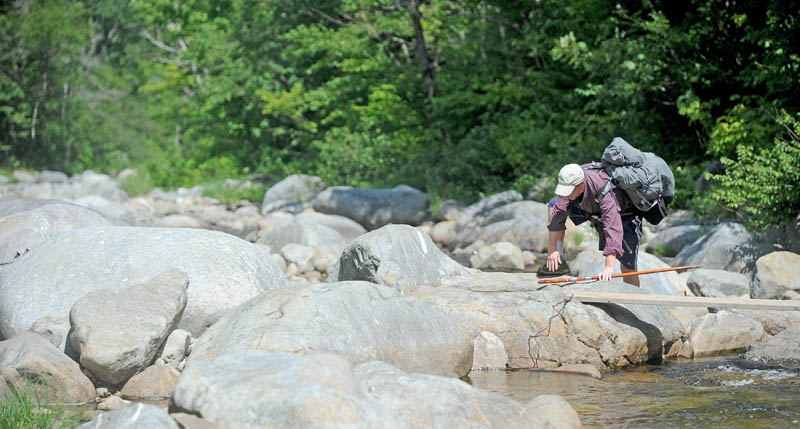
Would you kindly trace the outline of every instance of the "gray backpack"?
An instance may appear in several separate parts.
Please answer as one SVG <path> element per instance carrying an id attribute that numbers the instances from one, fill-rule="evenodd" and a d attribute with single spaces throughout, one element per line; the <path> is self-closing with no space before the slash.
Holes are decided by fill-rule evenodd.
<path id="1" fill-rule="evenodd" d="M 663 159 L 652 153 L 640 151 L 618 136 L 605 149 L 598 167 L 606 171 L 610 178 L 609 182 L 596 194 L 597 202 L 608 192 L 617 187 L 625 191 L 633 203 L 635 213 L 642 216 L 652 224 L 657 225 L 667 214 L 667 206 L 674 196 L 674 177 L 672 171 Z"/>

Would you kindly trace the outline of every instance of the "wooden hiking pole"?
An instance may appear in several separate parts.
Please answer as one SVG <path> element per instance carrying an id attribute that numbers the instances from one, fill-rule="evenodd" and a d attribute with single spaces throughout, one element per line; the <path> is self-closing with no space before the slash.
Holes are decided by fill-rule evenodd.
<path id="1" fill-rule="evenodd" d="M 639 271 L 618 274 L 614 274 L 610 277 L 614 278 L 648 274 L 672 271 L 679 271 L 703 267 L 700 265 L 693 265 L 691 266 L 683 266 L 649 270 Z M 564 277 L 549 279 L 538 280 L 538 284 L 575 282 L 579 281 L 594 280 L 598 280 L 600 276 L 596 275 L 591 277 Z"/>

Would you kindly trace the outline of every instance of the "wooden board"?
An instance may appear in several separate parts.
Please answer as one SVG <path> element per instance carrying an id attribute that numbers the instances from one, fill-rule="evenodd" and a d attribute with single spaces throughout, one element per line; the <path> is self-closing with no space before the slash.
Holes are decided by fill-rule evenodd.
<path id="1" fill-rule="evenodd" d="M 767 310 L 800 311 L 800 301 L 788 300 L 749 299 L 739 298 L 721 298 L 699 297 L 676 296 L 645 294 L 629 294 L 621 293 L 580 291 L 572 294 L 572 300 L 584 303 L 603 303 L 657 305 L 680 307 L 703 307 L 726 308 L 757 309 Z"/>

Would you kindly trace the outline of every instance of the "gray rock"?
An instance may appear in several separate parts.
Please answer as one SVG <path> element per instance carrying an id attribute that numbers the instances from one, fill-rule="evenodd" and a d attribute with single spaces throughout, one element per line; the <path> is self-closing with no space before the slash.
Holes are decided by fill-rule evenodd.
<path id="1" fill-rule="evenodd" d="M 314 269 L 313 259 L 315 255 L 314 248 L 300 244 L 291 243 L 284 246 L 280 249 L 280 253 L 288 264 L 295 264 L 298 268 L 298 273 L 304 273 Z"/>
<path id="2" fill-rule="evenodd" d="M 39 175 L 39 181 L 41 182 L 64 183 L 68 181 L 68 177 L 64 172 L 44 170 Z"/>
<path id="3" fill-rule="evenodd" d="M 124 201 L 129 198 L 128 194 L 120 188 L 119 184 L 114 179 L 107 175 L 95 173 L 90 170 L 86 170 L 79 176 L 73 177 L 78 180 L 83 189 L 83 195 L 95 195 L 111 201 Z"/>
<path id="4" fill-rule="evenodd" d="M 552 408 L 554 403 L 548 405 L 537 403 L 532 404 L 535 409 L 529 410 L 527 406 L 499 394 L 475 388 L 460 380 L 450 379 L 424 374 L 407 374 L 383 362 L 374 361 L 359 365 L 356 369 L 356 375 L 360 380 L 361 387 L 368 397 L 412 427 L 530 427 L 534 428 L 557 427 L 580 427 L 580 420 L 577 426 L 566 426 L 559 424 L 548 426 L 544 417 L 549 410 L 551 415 L 565 411 L 570 418 L 577 418 L 577 413 L 566 403 L 566 410 L 561 403 L 557 409 Z"/>
<path id="5" fill-rule="evenodd" d="M 701 265 L 707 269 L 718 269 L 736 272 L 745 272 L 750 271 L 749 265 L 755 262 L 756 257 L 748 252 L 748 244 L 751 239 L 751 235 L 742 225 L 731 222 L 723 222 L 689 246 L 684 248 L 675 258 L 674 263 L 679 266 L 690 265 Z"/>
<path id="6" fill-rule="evenodd" d="M 693 322 L 689 333 L 688 340 L 694 351 L 694 357 L 711 356 L 734 352 L 743 350 L 761 340 L 765 335 L 764 329 L 759 322 L 739 314 L 727 311 L 721 311 L 717 313 L 712 313 L 697 319 Z"/>
<path id="7" fill-rule="evenodd" d="M 547 249 L 549 234 L 546 228 L 547 225 L 546 218 L 534 217 L 522 217 L 493 223 L 479 229 L 477 233 L 477 239 L 489 243 L 493 243 L 503 241 L 512 243 L 524 250 L 540 252 L 545 252 Z"/>
<path id="8" fill-rule="evenodd" d="M 648 345 L 656 345 L 657 341 L 650 340 L 640 328 L 617 321 L 600 308 L 568 301 L 571 289 L 553 286 L 542 289 L 535 274 L 475 273 L 446 279 L 441 287 L 416 289 L 412 295 L 434 303 L 473 329 L 473 336 L 485 331 L 493 332 L 501 339 L 508 354 L 508 368 L 556 368 L 562 364 L 577 363 L 588 363 L 602 371 L 645 362 L 654 354 L 661 351 L 661 344 L 657 344 L 657 351 L 648 350 Z M 626 285 L 620 285 L 627 292 L 637 288 Z M 648 329 L 648 334 L 659 331 Z"/>
<path id="9" fill-rule="evenodd" d="M 682 249 L 693 243 L 698 239 L 706 232 L 706 228 L 698 224 L 691 224 L 689 225 L 680 225 L 671 227 L 659 232 L 653 237 L 649 239 L 644 247 L 646 251 L 662 256 L 672 257 L 677 255 Z"/>
<path id="10" fill-rule="evenodd" d="M 472 369 L 500 369 L 505 370 L 508 360 L 508 355 L 502 342 L 497 336 L 490 332 L 484 331 L 477 336 L 474 341 L 474 348 Z"/>
<path id="11" fill-rule="evenodd" d="M 578 429 L 583 428 L 578 414 L 575 410 L 566 400 L 559 396 L 555 395 L 539 395 L 528 403 L 522 416 L 523 418 L 527 416 L 535 416 L 544 421 L 543 427 L 565 429 L 569 428 Z"/>
<path id="12" fill-rule="evenodd" d="M 439 221 L 456 221 L 460 216 L 462 212 L 466 207 L 466 205 L 459 201 L 453 200 L 444 200 L 440 205 L 435 215 L 435 219 Z"/>
<path id="13" fill-rule="evenodd" d="M 186 352 L 191 342 L 191 334 L 181 329 L 177 329 L 169 334 L 161 352 L 160 358 L 164 365 L 177 370 L 180 363 L 186 356 Z"/>
<path id="14" fill-rule="evenodd" d="M 12 173 L 12 177 L 18 181 L 22 183 L 32 183 L 36 182 L 36 176 L 32 173 L 22 170 L 14 170 Z"/>
<path id="15" fill-rule="evenodd" d="M 536 218 L 546 223 L 548 216 L 548 208 L 546 204 L 535 201 L 524 200 L 522 201 L 516 201 L 497 207 L 489 212 L 482 221 L 483 226 L 498 222 L 515 219 L 530 218 Z"/>
<path id="16" fill-rule="evenodd" d="M 133 405 L 113 411 L 102 413 L 96 416 L 89 422 L 79 426 L 79 429 L 139 429 L 143 428 L 154 429 L 179 429 L 178 424 L 163 410 L 156 406 L 142 403 L 138 403 Z"/>
<path id="17" fill-rule="evenodd" d="M 749 294 L 749 279 L 743 274 L 721 270 L 701 269 L 691 270 L 686 282 L 689 288 L 696 296 L 711 297 L 740 297 Z"/>
<path id="18" fill-rule="evenodd" d="M 447 243 L 453 240 L 455 233 L 455 221 L 449 220 L 439 222 L 434 225 L 431 230 L 430 235 L 433 241 L 437 243 Z"/>
<path id="19" fill-rule="evenodd" d="M 209 228 L 209 224 L 191 216 L 178 214 L 172 214 L 156 220 L 153 224 L 154 227 L 175 228 L 199 228 L 197 229 Z"/>
<path id="20" fill-rule="evenodd" d="M 181 429 L 225 429 L 223 426 L 217 423 L 206 420 L 191 414 L 183 413 L 171 413 L 170 415 L 179 425 Z"/>
<path id="21" fill-rule="evenodd" d="M 357 222 L 368 230 L 374 230 L 388 224 L 399 224 L 418 225 L 430 217 L 428 195 L 404 184 L 391 189 L 359 189 L 343 186 L 331 187 L 320 193 L 313 201 L 313 209 L 319 212 L 344 216 Z"/>
<path id="22" fill-rule="evenodd" d="M 120 393 L 122 397 L 127 399 L 150 400 L 157 400 L 169 398 L 172 394 L 178 378 L 174 370 L 164 365 L 153 365 L 134 375 L 126 382 Z"/>
<path id="23" fill-rule="evenodd" d="M 367 400 L 359 386 L 350 363 L 338 355 L 311 352 L 303 357 L 285 353 L 272 353 L 261 350 L 243 350 L 206 360 L 199 360 L 189 363 L 180 377 L 169 405 L 170 412 L 187 412 L 218 423 L 224 427 L 341 427 L 407 427 L 402 422 L 386 410 Z"/>
<path id="24" fill-rule="evenodd" d="M 267 245 L 274 249 L 280 249 L 289 244 L 299 244 L 320 249 L 329 249 L 339 253 L 342 251 L 346 244 L 345 240 L 336 230 L 320 224 L 309 224 L 295 219 L 291 223 L 276 227 L 265 232 L 257 241 L 257 243 Z"/>
<path id="25" fill-rule="evenodd" d="M 40 335 L 60 350 L 66 350 L 65 345 L 68 340 L 69 326 L 69 322 L 68 317 L 57 319 L 49 316 L 45 316 L 35 322 L 30 331 Z"/>
<path id="26" fill-rule="evenodd" d="M 441 252 L 428 235 L 418 229 L 404 225 L 390 225 L 361 236 L 352 242 L 345 248 L 339 261 L 330 276 L 330 281 L 362 280 L 380 284 L 389 285 L 403 290 L 420 285 L 439 285 L 443 277 L 465 274 L 467 269 Z"/>
<path id="27" fill-rule="evenodd" d="M 776 299 L 782 299 L 787 290 L 794 291 L 800 290 L 800 255 L 792 252 L 784 251 L 770 253 L 759 258 L 756 262 L 756 268 L 750 288 L 750 294 L 753 298 Z"/>
<path id="28" fill-rule="evenodd" d="M 0 368 L 13 370 L 26 380 L 30 381 L 40 377 L 40 382 L 47 387 L 54 402 L 63 403 L 81 403 L 93 400 L 95 396 L 95 389 L 92 383 L 81 371 L 77 364 L 42 337 L 34 333 L 25 333 L 0 343 Z M 21 382 L 24 380 L 8 380 L 12 382 Z M 4 384 L 0 376 L 0 384 Z"/>
<path id="29" fill-rule="evenodd" d="M 488 224 L 487 220 L 491 215 L 494 210 L 505 205 L 522 200 L 521 194 L 516 191 L 510 190 L 487 197 L 473 204 L 462 210 L 460 216 L 456 219 L 455 236 L 451 242 L 444 243 L 448 248 L 453 249 L 459 247 L 465 247 L 477 240 L 480 227 Z"/>
<path id="30" fill-rule="evenodd" d="M 498 242 L 482 248 L 474 255 L 470 259 L 471 266 L 474 268 L 483 269 L 519 270 L 520 271 L 524 269 L 524 263 L 522 259 L 522 251 L 515 245 L 508 242 Z"/>
<path id="31" fill-rule="evenodd" d="M 268 252 L 245 241 L 224 233 L 203 230 L 130 227 L 99 227 L 69 231 L 32 250 L 23 258 L 0 271 L 0 334 L 7 338 L 29 330 L 33 323 L 46 315 L 58 319 L 67 316 L 71 307 L 80 297 L 89 292 L 102 289 L 117 290 L 146 281 L 158 274 L 172 268 L 178 268 L 185 272 L 190 280 L 187 306 L 179 326 L 197 336 L 218 319 L 220 315 L 261 292 L 286 286 L 288 282 Z"/>
<path id="32" fill-rule="evenodd" d="M 767 334 L 772 335 L 776 335 L 784 330 L 794 326 L 800 326 L 800 311 L 768 311 L 745 309 L 736 309 L 731 311 L 752 319 L 759 321 Z"/>
<path id="33" fill-rule="evenodd" d="M 639 276 L 640 286 L 645 292 L 653 294 L 668 295 L 676 296 L 690 291 L 686 285 L 686 280 L 677 273 L 673 271 L 657 273 Z M 647 270 L 669 268 L 670 266 L 662 261 L 657 257 L 640 250 L 638 254 L 637 270 Z M 601 256 L 595 263 L 578 271 L 578 276 L 592 276 L 597 275 L 601 271 L 605 264 L 605 259 Z M 618 260 L 615 264 L 613 273 L 617 274 L 621 273 L 620 264 Z M 622 282 L 622 279 L 618 278 L 613 282 Z M 595 250 L 596 253 L 601 255 L 600 251 Z"/>
<path id="34" fill-rule="evenodd" d="M 758 363 L 762 365 L 779 366 L 796 369 L 800 368 L 800 326 L 794 326 L 785 330 L 764 342 L 756 344 L 745 354 L 745 358 Z"/>
<path id="35" fill-rule="evenodd" d="M 358 223 L 350 219 L 343 216 L 319 213 L 308 210 L 295 216 L 296 220 L 302 223 L 309 224 L 316 224 L 328 227 L 338 232 L 347 243 L 367 232 L 365 228 Z"/>
<path id="36" fill-rule="evenodd" d="M 80 363 L 91 371 L 98 379 L 111 384 L 121 384 L 137 372 L 151 365 L 166 338 L 175 328 L 183 313 L 187 300 L 188 277 L 180 270 L 174 269 L 157 276 L 147 282 L 124 289 L 118 293 L 108 290 L 100 290 L 87 293 L 74 304 L 70 312 L 71 331 L 69 337 L 72 347 L 80 357 Z"/>
<path id="37" fill-rule="evenodd" d="M 294 204 L 308 202 L 314 199 L 326 186 L 322 179 L 316 176 L 301 174 L 295 174 L 287 177 L 267 190 L 262 201 L 261 212 L 265 214 L 273 211 L 287 204 Z"/>
<path id="38" fill-rule="evenodd" d="M 383 360 L 405 370 L 451 376 L 464 376 L 471 370 L 474 333 L 470 332 L 455 319 L 435 306 L 415 298 L 401 296 L 392 288 L 364 282 L 340 282 L 282 289 L 264 293 L 246 303 L 219 321 L 195 341 L 188 363 L 237 350 L 260 349 L 278 352 L 302 353 L 313 350 L 340 353 L 355 363 L 371 360 Z"/>
<path id="39" fill-rule="evenodd" d="M 65 232 L 82 228 L 101 226 L 121 225 L 121 222 L 114 221 L 93 210 L 65 202 L 50 200 L 13 199 L 0 199 L 0 211 L 9 211 L 19 209 L 23 209 L 0 217 L 0 264 L 10 263 L 31 249 Z M 25 209 L 26 205 L 31 208 Z"/>

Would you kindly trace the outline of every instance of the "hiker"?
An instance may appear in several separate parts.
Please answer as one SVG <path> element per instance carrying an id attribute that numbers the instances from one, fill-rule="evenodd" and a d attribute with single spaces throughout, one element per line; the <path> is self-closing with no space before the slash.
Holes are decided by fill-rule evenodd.
<path id="1" fill-rule="evenodd" d="M 631 212 L 632 202 L 626 193 L 619 187 L 605 193 L 598 204 L 595 200 L 596 194 L 609 182 L 609 177 L 603 169 L 593 168 L 593 163 L 581 165 L 575 164 L 565 165 L 558 174 L 558 184 L 555 191 L 557 197 L 550 201 L 548 208 L 550 216 L 548 227 L 549 232 L 548 253 L 546 264 L 537 273 L 542 276 L 569 275 L 569 267 L 562 259 L 566 220 L 568 215 L 576 226 L 589 220 L 600 235 L 600 248 L 605 256 L 605 264 L 599 275 L 600 281 L 610 281 L 615 263 L 619 258 L 622 273 L 636 271 L 637 265 L 638 244 L 642 234 L 642 217 Z M 623 277 L 625 282 L 638 287 L 640 282 L 638 276 Z"/>

